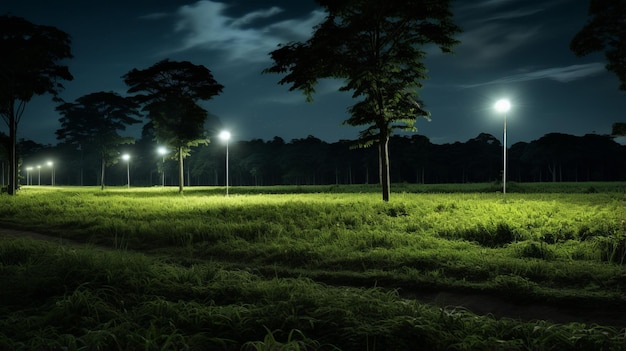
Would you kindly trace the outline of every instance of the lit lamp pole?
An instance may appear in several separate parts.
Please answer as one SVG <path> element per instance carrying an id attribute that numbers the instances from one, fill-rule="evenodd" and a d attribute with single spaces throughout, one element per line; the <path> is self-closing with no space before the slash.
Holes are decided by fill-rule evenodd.
<path id="1" fill-rule="evenodd" d="M 158 154 L 162 156 L 162 166 L 161 170 L 162 176 L 162 185 L 163 187 L 165 186 L 165 182 L 164 163 L 164 158 L 167 153 L 167 149 L 164 147 L 162 146 L 157 149 L 158 153 Z"/>
<path id="2" fill-rule="evenodd" d="M 40 181 L 41 165 L 37 165 L 38 173 L 38 186 L 42 185 L 41 184 Z"/>
<path id="3" fill-rule="evenodd" d="M 129 189 L 130 185 L 130 174 L 129 169 L 130 159 L 130 155 L 126 154 L 123 154 L 122 157 L 123 160 L 126 161 L 127 165 L 127 186 Z"/>
<path id="4" fill-rule="evenodd" d="M 48 161 L 47 164 L 52 169 L 51 174 L 51 185 L 54 186 L 55 184 L 55 174 L 54 163 L 52 161 Z"/>
<path id="5" fill-rule="evenodd" d="M 229 144 L 229 140 L 231 136 L 230 132 L 226 131 L 222 131 L 219 135 L 220 139 L 225 141 L 226 143 L 226 164 L 225 175 L 226 177 L 225 181 L 226 191 L 226 196 L 230 195 L 229 194 Z"/>
<path id="6" fill-rule="evenodd" d="M 507 113 L 511 107 L 510 102 L 506 99 L 502 99 L 497 101 L 495 105 L 495 109 L 499 112 L 503 113 L 504 117 L 503 142 L 503 201 L 506 202 L 506 191 L 507 169 Z"/>

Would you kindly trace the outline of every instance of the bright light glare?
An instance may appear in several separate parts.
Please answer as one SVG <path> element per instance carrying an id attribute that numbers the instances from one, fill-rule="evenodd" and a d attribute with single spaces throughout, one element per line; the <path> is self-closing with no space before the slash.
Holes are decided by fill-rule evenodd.
<path id="1" fill-rule="evenodd" d="M 167 154 L 167 149 L 164 147 L 162 146 L 157 149 L 159 150 L 157 150 L 160 155 L 164 155 Z"/>
<path id="2" fill-rule="evenodd" d="M 51 161 L 47 161 L 47 165 L 50 167 L 54 166 L 53 165 L 53 162 Z"/>
<path id="3" fill-rule="evenodd" d="M 231 136 L 230 132 L 226 131 L 223 131 L 219 134 L 219 138 L 223 140 L 229 140 Z"/>
<path id="4" fill-rule="evenodd" d="M 509 100 L 505 99 L 500 99 L 502 100 L 498 100 L 495 105 L 495 109 L 500 112 L 507 112 L 510 108 L 511 106 Z"/>
<path id="5" fill-rule="evenodd" d="M 123 154 L 122 157 L 123 160 L 128 161 L 130 159 L 130 155 L 128 154 Z"/>

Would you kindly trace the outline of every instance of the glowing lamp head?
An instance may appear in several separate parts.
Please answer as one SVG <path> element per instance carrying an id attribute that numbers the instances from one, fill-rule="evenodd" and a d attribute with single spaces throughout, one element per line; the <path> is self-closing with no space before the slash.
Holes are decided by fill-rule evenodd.
<path id="1" fill-rule="evenodd" d="M 167 149 L 164 147 L 162 146 L 157 149 L 157 150 L 160 155 L 164 155 L 167 154 Z"/>
<path id="2" fill-rule="evenodd" d="M 511 107 L 510 102 L 506 99 L 500 99 L 502 100 L 498 100 L 495 105 L 495 109 L 499 112 L 505 113 L 505 112 L 509 111 L 510 107 Z"/>
<path id="3" fill-rule="evenodd" d="M 228 141 L 229 140 L 231 136 L 230 132 L 226 131 L 222 131 L 219 135 L 219 138 L 222 140 Z"/>
<path id="4" fill-rule="evenodd" d="M 47 166 L 52 167 L 53 166 L 53 162 L 51 161 L 47 161 Z"/>
<path id="5" fill-rule="evenodd" d="M 122 158 L 124 161 L 129 161 L 130 157 L 130 155 L 128 154 L 124 154 L 123 153 Z"/>

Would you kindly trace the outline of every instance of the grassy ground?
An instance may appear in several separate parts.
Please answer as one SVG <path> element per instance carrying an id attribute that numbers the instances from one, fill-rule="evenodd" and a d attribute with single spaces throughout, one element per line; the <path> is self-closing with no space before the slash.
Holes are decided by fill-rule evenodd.
<path id="1" fill-rule="evenodd" d="M 168 188 L 111 189 L 28 187 L 14 197 L 0 196 L 0 222 L 3 227 L 26 229 L 89 244 L 77 247 L 24 239 L 5 239 L 0 242 L 1 297 L 0 348 L 31 349 L 43 346 L 76 349 L 271 349 L 368 349 L 493 350 L 625 350 L 624 323 L 599 324 L 574 322 L 557 324 L 547 321 L 528 321 L 475 315 L 464 308 L 432 306 L 414 298 L 442 291 L 458 294 L 488 296 L 516 304 L 540 304 L 559 309 L 608 310 L 616 314 L 624 312 L 626 239 L 623 191 L 619 184 L 579 183 L 556 186 L 512 184 L 505 204 L 491 183 L 463 186 L 395 186 L 390 203 L 381 202 L 376 188 L 365 186 L 231 188 L 231 197 L 224 197 L 222 188 L 188 188 L 183 196 Z"/>

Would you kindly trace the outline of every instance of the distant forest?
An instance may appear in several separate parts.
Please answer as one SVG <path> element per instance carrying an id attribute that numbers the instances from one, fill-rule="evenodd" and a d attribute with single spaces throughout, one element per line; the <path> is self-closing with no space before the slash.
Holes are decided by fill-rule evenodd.
<path id="1" fill-rule="evenodd" d="M 377 148 L 357 148 L 354 141 L 325 142 L 312 136 L 287 142 L 277 136 L 270 140 L 231 141 L 229 145 L 229 184 L 235 186 L 354 184 L 376 184 L 379 180 Z M 581 136 L 552 133 L 531 142 L 519 142 L 507 149 L 508 181 L 523 182 L 549 182 L 620 181 L 626 179 L 626 146 L 618 144 L 611 136 L 592 134 Z M 425 136 L 392 136 L 390 143 L 391 176 L 394 183 L 457 183 L 500 182 L 502 176 L 503 152 L 500 140 L 489 134 L 483 133 L 467 141 L 448 144 L 434 144 Z M 100 159 L 97 155 L 84 152 L 71 145 L 61 144 L 54 146 L 38 144 L 32 141 L 20 140 L 19 145 L 21 160 L 21 184 L 50 185 L 52 178 L 52 168 L 45 163 L 53 159 L 56 185 L 99 185 Z M 178 184 L 176 162 L 157 154 L 157 147 L 151 139 L 144 138 L 131 145 L 123 146 L 120 151 L 131 155 L 129 167 L 132 186 L 156 186 L 162 183 L 161 169 L 165 170 L 165 183 L 169 186 Z M 191 156 L 185 159 L 185 185 L 225 185 L 226 146 L 223 142 L 216 138 L 207 145 L 192 149 Z M 107 168 L 106 185 L 126 185 L 127 165 L 124 160 Z M 7 157 L 0 153 L 2 165 L 2 184 L 6 184 Z M 27 175 L 25 170 L 27 166 L 34 167 Z"/>

